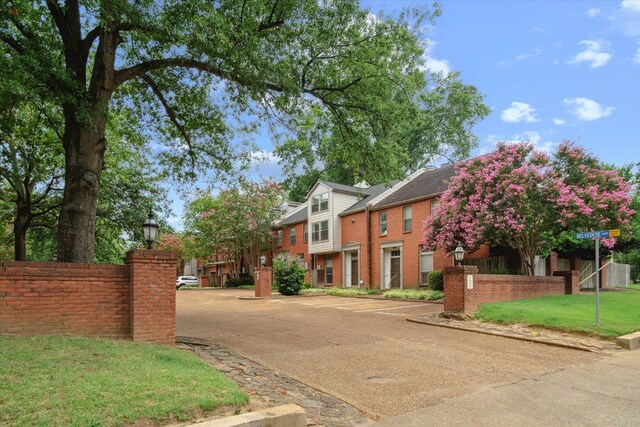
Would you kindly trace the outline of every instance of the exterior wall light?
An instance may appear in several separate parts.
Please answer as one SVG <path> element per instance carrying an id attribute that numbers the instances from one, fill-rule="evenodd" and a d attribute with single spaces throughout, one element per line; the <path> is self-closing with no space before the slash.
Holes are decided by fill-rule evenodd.
<path id="1" fill-rule="evenodd" d="M 458 246 L 453 252 L 456 265 L 456 266 L 460 266 L 464 258 L 465 251 L 464 250 L 461 246 Z"/>
<path id="2" fill-rule="evenodd" d="M 147 249 L 151 249 L 152 245 L 156 238 L 158 229 L 159 227 L 158 223 L 154 219 L 151 211 L 149 211 L 148 217 L 142 225 L 143 229 L 144 238 L 147 243 Z"/>

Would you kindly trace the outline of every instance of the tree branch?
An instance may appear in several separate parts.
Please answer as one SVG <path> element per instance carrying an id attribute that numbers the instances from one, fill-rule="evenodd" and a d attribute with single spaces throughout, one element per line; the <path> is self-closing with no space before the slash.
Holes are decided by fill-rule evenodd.
<path id="1" fill-rule="evenodd" d="M 249 86 L 255 83 L 225 72 L 216 67 L 201 61 L 184 58 L 168 58 L 166 59 L 150 60 L 125 69 L 117 70 L 115 74 L 115 84 L 116 88 L 125 82 L 153 71 L 158 70 L 178 67 L 194 69 L 206 72 L 227 80 L 233 81 L 244 86 Z M 273 83 L 267 82 L 262 82 L 265 88 L 276 91 L 281 92 L 286 89 Z"/>
<path id="2" fill-rule="evenodd" d="M 8 35 L 4 34 L 0 34 L 0 39 L 6 43 L 4 44 L 6 44 L 20 54 L 24 54 L 24 53 L 26 49 L 16 40 L 12 37 Z"/>
<path id="3" fill-rule="evenodd" d="M 164 96 L 161 90 L 152 78 L 149 75 L 145 74 L 140 77 L 146 82 L 162 105 L 170 120 L 178 130 L 185 140 L 189 148 L 189 152 L 192 168 L 195 167 L 195 155 L 191 139 L 185 128 L 178 120 L 173 110 Z"/>
<path id="4" fill-rule="evenodd" d="M 89 32 L 86 36 L 81 42 L 81 51 L 83 55 L 83 58 L 87 58 L 89 54 L 91 47 L 95 41 L 102 33 L 102 29 L 99 25 Z"/>

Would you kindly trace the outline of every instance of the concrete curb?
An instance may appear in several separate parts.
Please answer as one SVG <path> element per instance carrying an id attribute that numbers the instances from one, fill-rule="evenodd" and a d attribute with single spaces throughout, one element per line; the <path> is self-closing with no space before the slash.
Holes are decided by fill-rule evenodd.
<path id="1" fill-rule="evenodd" d="M 294 404 L 289 404 L 280 406 L 219 419 L 210 420 L 193 424 L 189 427 L 306 427 L 307 423 L 305 412 L 302 408 Z"/>
<path id="2" fill-rule="evenodd" d="M 387 301 L 411 302 L 415 302 L 429 304 L 445 304 L 443 299 L 431 301 L 423 300 L 410 299 L 390 298 L 384 298 L 380 296 L 358 295 L 349 295 L 351 296 L 343 295 L 329 295 L 325 293 L 314 293 L 312 294 L 308 294 L 296 295 L 299 296 L 328 296 L 344 298 L 352 298 L 367 299 Z"/>
<path id="3" fill-rule="evenodd" d="M 501 337 L 535 343 L 564 348 L 597 353 L 601 351 L 586 347 L 549 341 L 533 338 L 524 337 L 500 333 L 498 332 L 478 330 L 478 329 L 459 327 L 461 326 L 448 325 L 436 322 L 430 322 L 423 320 L 410 318 L 406 318 L 408 322 L 453 329 Z"/>

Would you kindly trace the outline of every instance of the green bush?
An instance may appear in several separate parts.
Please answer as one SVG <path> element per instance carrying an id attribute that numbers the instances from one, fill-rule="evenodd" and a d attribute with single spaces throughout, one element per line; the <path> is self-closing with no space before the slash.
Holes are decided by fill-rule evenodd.
<path id="1" fill-rule="evenodd" d="M 432 271 L 432 272 L 428 273 L 427 279 L 428 283 L 428 288 L 432 291 L 444 291 L 443 276 L 442 270 Z"/>
<path id="2" fill-rule="evenodd" d="M 247 277 L 234 278 L 228 279 L 223 286 L 228 287 L 250 286 L 254 286 L 254 279 L 249 276 L 245 276 Z"/>
<path id="3" fill-rule="evenodd" d="M 392 289 L 384 292 L 383 297 L 387 299 L 425 300 L 430 301 L 438 300 L 443 298 L 443 292 L 439 291 L 430 290 L 408 289 Z"/>
<path id="4" fill-rule="evenodd" d="M 273 260 L 274 274 L 274 282 L 277 287 L 279 292 L 284 295 L 297 295 L 302 288 L 303 287 L 306 271 L 304 267 L 299 265 L 297 258 L 290 257 L 288 254 L 280 254 Z"/>

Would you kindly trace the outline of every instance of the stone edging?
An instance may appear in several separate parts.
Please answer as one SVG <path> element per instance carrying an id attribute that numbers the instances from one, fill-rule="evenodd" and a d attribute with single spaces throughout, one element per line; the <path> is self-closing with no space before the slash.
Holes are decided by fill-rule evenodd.
<path id="1" fill-rule="evenodd" d="M 604 349 L 590 346 L 566 343 L 550 340 L 526 337 L 521 335 L 505 333 L 477 328 L 459 325 L 452 322 L 432 321 L 414 318 L 407 318 L 406 320 L 412 323 L 422 324 L 459 330 L 477 333 L 502 337 L 512 339 L 535 343 L 564 348 L 588 352 L 601 353 L 607 351 Z"/>
<path id="2" fill-rule="evenodd" d="M 372 421 L 364 411 L 345 401 L 313 387 L 285 374 L 273 370 L 259 363 L 205 339 L 178 336 L 175 342 L 184 348 L 188 348 L 239 385 L 246 392 L 251 396 L 252 404 L 259 409 L 276 405 L 295 404 L 303 408 L 306 412 L 307 422 L 314 426 L 321 426 L 344 427 L 357 425 L 361 426 L 369 425 Z"/>
<path id="3" fill-rule="evenodd" d="M 189 425 L 192 427 L 232 427 L 255 426 L 274 426 L 307 427 L 307 422 L 305 412 L 302 408 L 294 404 L 288 404 L 269 408 L 243 414 L 200 422 Z"/>

